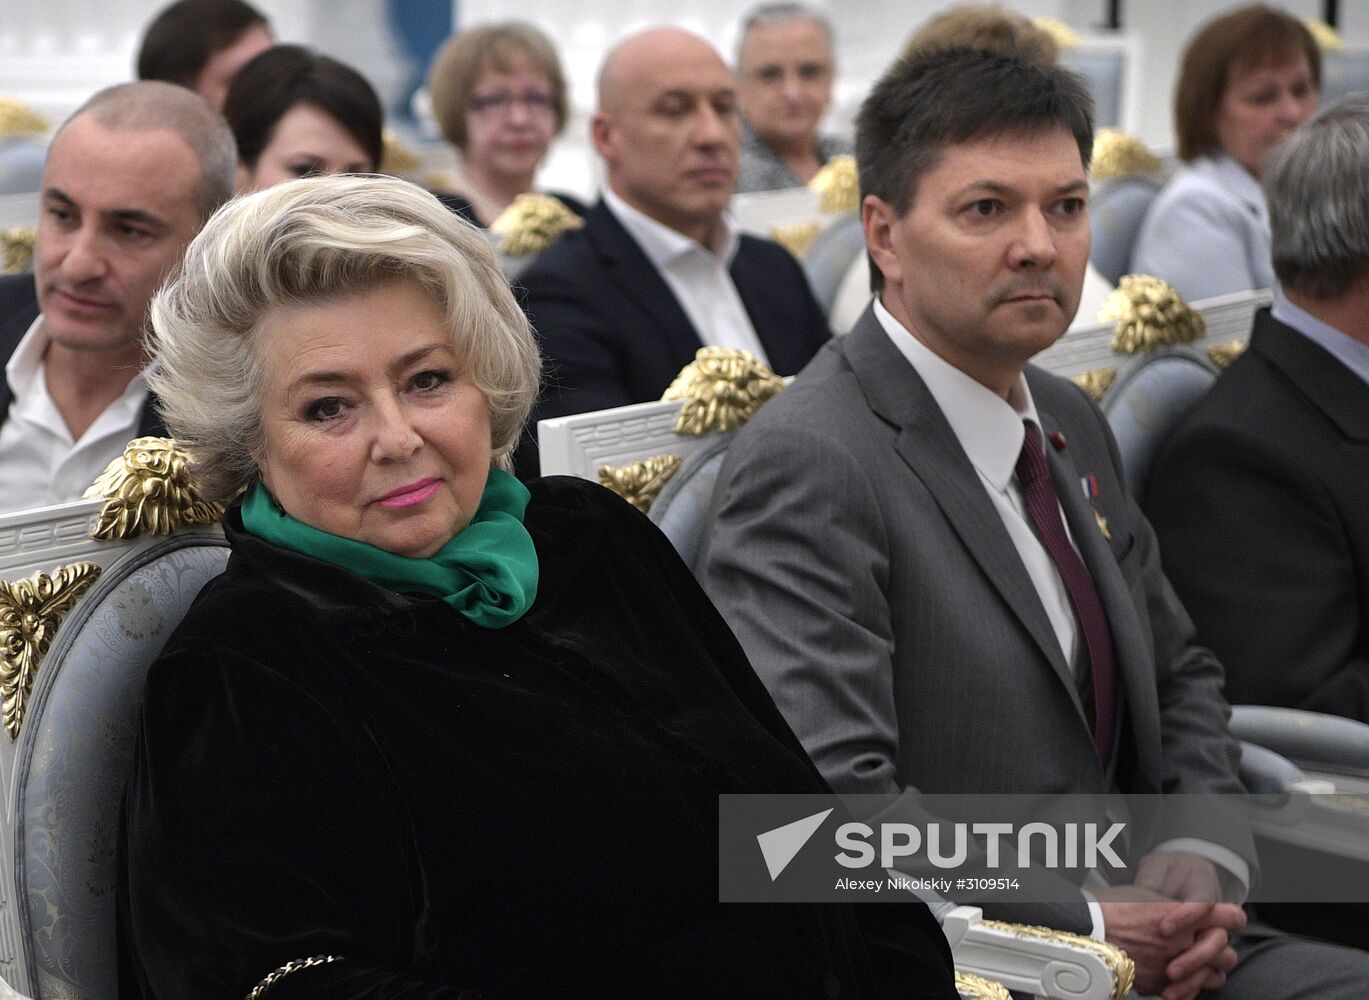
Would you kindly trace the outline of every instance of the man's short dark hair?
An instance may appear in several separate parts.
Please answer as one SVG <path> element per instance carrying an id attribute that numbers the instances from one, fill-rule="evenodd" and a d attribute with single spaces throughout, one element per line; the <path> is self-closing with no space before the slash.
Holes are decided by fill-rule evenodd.
<path id="1" fill-rule="evenodd" d="M 920 178 L 935 166 L 945 147 L 987 137 L 1016 134 L 1031 135 L 1062 127 L 1075 138 L 1085 170 L 1090 162 L 1093 137 L 1093 103 L 1081 81 L 1067 70 L 1018 57 L 964 49 L 948 49 L 915 54 L 896 61 L 876 84 L 857 116 L 856 151 L 862 197 L 873 194 L 890 204 L 901 218 L 911 206 Z M 871 262 L 872 291 L 882 290 L 882 273 Z"/>
<path id="2" fill-rule="evenodd" d="M 137 75 L 140 80 L 159 80 L 194 89 L 200 73 L 214 54 L 233 45 L 249 28 L 268 25 L 267 17 L 243 0 L 178 0 L 160 12 L 147 28 L 137 59 Z"/>

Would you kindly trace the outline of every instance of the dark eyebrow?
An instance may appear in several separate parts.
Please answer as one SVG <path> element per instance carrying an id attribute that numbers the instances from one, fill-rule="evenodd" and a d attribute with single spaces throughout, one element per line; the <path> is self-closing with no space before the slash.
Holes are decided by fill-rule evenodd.
<path id="1" fill-rule="evenodd" d="M 958 191 L 955 197 L 962 197 L 972 192 L 981 191 L 991 194 L 1000 195 L 1009 195 L 1014 193 L 1016 189 L 1009 185 L 994 180 L 978 180 L 965 185 Z M 1053 196 L 1061 196 L 1080 193 L 1088 191 L 1088 183 L 1086 179 L 1080 178 L 1059 186 L 1052 192 Z"/>
<path id="2" fill-rule="evenodd" d="M 102 214 L 109 218 L 122 222 L 132 223 L 160 230 L 167 229 L 167 223 L 160 217 L 150 212 L 139 209 L 116 209 Z M 66 207 L 79 209 L 80 207 L 73 199 L 60 189 L 49 187 L 43 193 L 44 199 L 60 203 Z"/>

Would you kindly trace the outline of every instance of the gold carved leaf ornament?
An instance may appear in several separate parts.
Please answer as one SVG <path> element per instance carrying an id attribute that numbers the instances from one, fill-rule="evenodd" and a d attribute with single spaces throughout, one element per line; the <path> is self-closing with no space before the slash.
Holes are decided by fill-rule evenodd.
<path id="1" fill-rule="evenodd" d="M 40 572 L 30 578 L 16 582 L 0 581 L 0 700 L 4 727 L 11 740 L 17 739 L 38 669 L 62 620 L 75 602 L 98 579 L 101 569 L 96 563 L 84 562 L 60 567 L 50 575 Z"/>
<path id="2" fill-rule="evenodd" d="M 652 503 L 666 484 L 679 468 L 683 458 L 672 454 L 661 454 L 619 467 L 607 465 L 599 466 L 597 471 L 599 482 L 626 500 L 643 513 L 648 512 Z"/>
<path id="3" fill-rule="evenodd" d="M 1163 168 L 1160 159 L 1150 152 L 1140 140 L 1126 132 L 1106 128 L 1099 130 L 1094 139 L 1090 165 L 1090 176 L 1093 181 L 1098 182 L 1119 177 L 1140 176 L 1157 176 Z"/>
<path id="4" fill-rule="evenodd" d="M 955 975 L 955 983 L 958 993 L 963 997 L 971 997 L 977 1000 L 1011 1000 L 1011 993 L 1000 983 L 972 973 L 957 971 Z"/>
<path id="5" fill-rule="evenodd" d="M 783 380 L 748 351 L 735 348 L 710 346 L 698 349 L 694 361 L 685 367 L 663 394 L 663 400 L 684 400 L 675 429 L 676 434 L 698 436 L 712 432 L 726 432 L 742 425 L 769 399 L 784 386 Z"/>
<path id="6" fill-rule="evenodd" d="M 820 211 L 830 214 L 854 212 L 859 209 L 859 178 L 856 159 L 847 153 L 831 158 L 808 183 L 808 187 L 818 194 Z"/>
<path id="7" fill-rule="evenodd" d="M 490 231 L 499 237 L 498 251 L 506 256 L 519 257 L 539 253 L 553 244 L 567 231 L 583 228 L 585 222 L 561 201 L 553 196 L 535 193 L 522 193 L 491 224 Z"/>
<path id="8" fill-rule="evenodd" d="M 171 438 L 142 437 L 130 441 L 121 457 L 112 461 L 86 492 L 85 499 L 103 498 L 105 502 L 98 514 L 91 536 L 98 539 L 127 539 L 145 532 L 166 535 L 183 526 L 214 524 L 221 518 L 224 508 L 222 504 L 204 500 L 191 480 L 189 455 Z"/>
<path id="9" fill-rule="evenodd" d="M 1115 352 L 1129 354 L 1141 353 L 1162 346 L 1171 346 L 1197 340 L 1205 333 L 1206 325 L 1203 316 L 1191 308 L 1170 284 L 1159 278 L 1147 275 L 1123 275 L 1117 288 L 1110 293 L 1098 315 L 1100 321 L 1116 323 L 1111 345 Z"/>

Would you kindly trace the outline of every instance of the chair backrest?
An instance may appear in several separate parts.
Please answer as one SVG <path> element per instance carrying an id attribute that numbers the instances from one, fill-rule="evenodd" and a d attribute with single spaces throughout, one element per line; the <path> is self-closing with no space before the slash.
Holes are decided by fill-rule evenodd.
<path id="1" fill-rule="evenodd" d="M 1157 350 L 1139 358 L 1118 377 L 1103 402 L 1103 409 L 1117 442 L 1128 487 L 1134 497 L 1143 497 L 1153 460 L 1167 437 L 1217 379 L 1219 370 L 1213 361 L 1200 352 L 1180 347 Z"/>
<path id="2" fill-rule="evenodd" d="M 5 805 L 0 851 L 0 976 L 35 1000 L 93 1000 L 117 995 L 115 928 L 116 850 L 120 807 L 131 759 L 146 670 L 203 585 L 223 569 L 229 552 L 218 525 L 183 526 L 169 535 L 106 540 L 91 538 L 92 524 L 109 526 L 107 501 L 93 500 L 0 516 L 0 630 L 0 678 L 6 734 L 0 736 L 0 783 Z M 145 526 L 153 515 L 166 529 L 177 516 L 168 505 L 152 515 L 154 491 L 141 493 Z M 122 526 L 137 531 L 136 517 Z"/>
<path id="3" fill-rule="evenodd" d="M 1321 102 L 1324 107 L 1339 98 L 1354 92 L 1369 91 L 1369 48 L 1347 46 L 1344 50 L 1322 52 L 1322 73 Z"/>
<path id="4" fill-rule="evenodd" d="M 1089 205 L 1092 244 L 1090 260 L 1099 273 L 1115 285 L 1130 270 L 1134 247 L 1146 214 L 1160 191 L 1161 178 L 1142 175 L 1130 175 L 1113 178 L 1099 182 L 1092 194 Z"/>
<path id="5" fill-rule="evenodd" d="M 684 397 L 543 420 L 537 425 L 543 475 L 572 475 L 609 485 L 644 510 L 671 540 L 682 557 L 693 568 L 717 476 L 734 433 L 783 382 L 747 353 L 723 348 L 704 348 L 675 382 Z M 722 358 L 723 364 L 710 368 L 707 363 Z"/>
<path id="6" fill-rule="evenodd" d="M 1111 369 L 1113 374 L 1130 363 L 1134 356 L 1119 353 L 1114 347 L 1115 323 L 1100 321 L 1071 327 L 1063 337 L 1032 360 L 1036 365 L 1061 376 L 1070 378 Z M 1272 292 L 1255 289 L 1191 303 L 1192 309 L 1201 315 L 1205 324 L 1205 333 L 1187 346 L 1195 350 L 1209 351 L 1248 341 L 1255 311 L 1272 303 Z"/>
<path id="7" fill-rule="evenodd" d="M 811 288 L 824 313 L 831 321 L 837 296 L 854 262 L 865 255 L 865 241 L 860 215 L 848 214 L 838 218 L 820 231 L 803 255 L 801 262 Z"/>
<path id="8" fill-rule="evenodd" d="M 37 136 L 14 136 L 0 138 L 0 195 L 8 195 L 39 192 L 41 181 L 47 153 L 47 143 Z"/>

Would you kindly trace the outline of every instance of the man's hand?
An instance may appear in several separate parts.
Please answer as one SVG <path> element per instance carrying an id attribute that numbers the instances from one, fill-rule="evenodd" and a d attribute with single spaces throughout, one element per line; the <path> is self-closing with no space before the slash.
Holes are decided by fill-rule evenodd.
<path id="1" fill-rule="evenodd" d="M 1136 991 L 1144 995 L 1161 995 L 1167 1000 L 1192 1000 L 1201 989 L 1218 987 L 1237 960 L 1228 943 L 1228 934 L 1245 926 L 1245 913 L 1239 906 L 1208 901 L 1174 901 L 1140 886 L 1121 886 L 1098 891 L 1096 896 L 1103 911 L 1106 939 L 1124 949 L 1136 964 Z"/>
<path id="2" fill-rule="evenodd" d="M 1206 858 L 1185 852 L 1150 853 L 1140 860 L 1134 882 L 1138 886 L 1175 900 L 1205 902 L 1221 902 L 1222 890 L 1216 865 Z"/>

